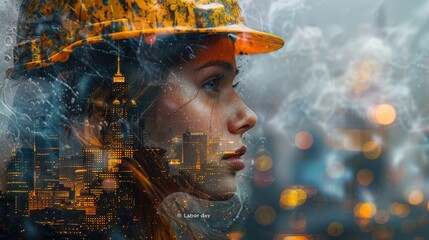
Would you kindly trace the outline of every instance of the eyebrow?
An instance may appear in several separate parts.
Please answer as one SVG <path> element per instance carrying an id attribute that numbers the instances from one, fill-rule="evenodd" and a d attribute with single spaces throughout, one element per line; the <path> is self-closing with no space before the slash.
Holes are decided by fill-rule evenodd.
<path id="1" fill-rule="evenodd" d="M 195 71 L 200 71 L 202 69 L 212 66 L 220 66 L 228 71 L 231 71 L 231 73 L 234 69 L 233 65 L 231 63 L 224 61 L 210 61 L 197 68 Z M 235 73 L 237 76 L 238 72 L 238 69 L 235 69 Z"/>

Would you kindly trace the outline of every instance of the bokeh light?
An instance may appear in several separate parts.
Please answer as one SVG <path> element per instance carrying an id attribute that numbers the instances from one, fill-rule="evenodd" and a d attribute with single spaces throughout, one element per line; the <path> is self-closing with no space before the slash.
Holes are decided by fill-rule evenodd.
<path id="1" fill-rule="evenodd" d="M 384 224 L 388 222 L 390 218 L 390 215 L 388 211 L 382 210 L 378 210 L 375 216 L 374 217 L 375 222 L 379 224 Z"/>
<path id="2" fill-rule="evenodd" d="M 400 203 L 392 203 L 389 210 L 391 214 L 398 216 L 403 218 L 408 216 L 410 212 L 410 208 L 406 204 Z"/>
<path id="3" fill-rule="evenodd" d="M 394 107 L 388 104 L 380 104 L 376 109 L 375 117 L 378 123 L 382 125 L 389 125 L 393 123 L 395 121 L 396 117 L 396 111 Z"/>
<path id="4" fill-rule="evenodd" d="M 424 198 L 424 196 L 422 192 L 417 190 L 414 190 L 409 193 L 408 199 L 407 199 L 410 204 L 415 205 L 419 205 L 423 202 Z"/>
<path id="5" fill-rule="evenodd" d="M 370 159 L 371 160 L 377 159 L 381 154 L 382 153 L 382 149 L 380 145 L 375 141 L 369 141 L 365 143 L 363 147 L 363 152 L 366 158 Z"/>
<path id="6" fill-rule="evenodd" d="M 255 166 L 256 170 L 263 172 L 267 171 L 272 168 L 273 164 L 272 158 L 270 156 L 266 155 L 260 155 L 262 156 L 258 156 L 255 161 Z"/>
<path id="7" fill-rule="evenodd" d="M 297 133 L 295 137 L 295 145 L 299 148 L 303 150 L 309 149 L 313 144 L 313 137 L 309 132 L 305 131 L 301 131 Z"/>
<path id="8" fill-rule="evenodd" d="M 329 224 L 328 227 L 327 231 L 330 236 L 336 237 L 340 236 L 343 232 L 344 230 L 344 226 L 340 222 L 336 222 L 336 221 Z"/>
<path id="9" fill-rule="evenodd" d="M 270 225 L 275 219 L 276 215 L 275 211 L 272 207 L 265 205 L 263 205 L 258 208 L 255 213 L 255 218 L 257 222 L 261 225 Z"/>
<path id="10" fill-rule="evenodd" d="M 354 209 L 354 213 L 356 217 L 361 218 L 368 219 L 372 217 L 376 214 L 377 210 L 376 206 L 372 203 L 357 203 Z"/>
<path id="11" fill-rule="evenodd" d="M 368 110 L 368 116 L 369 120 L 377 124 L 383 125 L 386 126 L 392 124 L 396 119 L 396 111 L 394 107 L 392 105 L 388 104 L 380 104 L 370 107 Z"/>
<path id="12" fill-rule="evenodd" d="M 356 177 L 359 184 L 363 185 L 364 186 L 370 185 L 373 181 L 373 174 L 370 170 L 366 169 L 363 169 L 358 172 Z"/>
<path id="13" fill-rule="evenodd" d="M 282 208 L 287 210 L 292 209 L 305 203 L 307 196 L 306 192 L 304 190 L 297 188 L 294 188 L 290 189 L 286 189 L 282 192 L 279 203 Z"/>

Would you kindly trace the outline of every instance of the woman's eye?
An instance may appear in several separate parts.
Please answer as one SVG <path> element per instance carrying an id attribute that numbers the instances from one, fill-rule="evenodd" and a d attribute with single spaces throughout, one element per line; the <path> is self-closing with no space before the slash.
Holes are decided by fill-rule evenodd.
<path id="1" fill-rule="evenodd" d="M 222 78 L 222 76 L 216 76 L 210 79 L 210 80 L 203 84 L 203 88 L 206 90 L 215 92 L 220 91 L 219 83 Z"/>

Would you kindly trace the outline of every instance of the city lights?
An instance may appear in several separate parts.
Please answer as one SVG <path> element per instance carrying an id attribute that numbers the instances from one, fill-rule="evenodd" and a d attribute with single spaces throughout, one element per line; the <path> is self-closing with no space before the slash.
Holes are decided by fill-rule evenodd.
<path id="1" fill-rule="evenodd" d="M 0 182 L 0 239 L 136 239 L 323 240 L 429 240 L 429 1 L 386 1 L 236 0 L 114 0 L 4 0 L 1 21 L 3 48 L 3 77 L 0 81 L 0 163 L 4 170 Z M 241 20 L 234 15 L 243 11 L 245 22 L 284 38 L 286 46 L 268 55 L 258 54 L 278 44 L 273 37 L 263 42 L 264 34 L 249 34 L 223 27 L 219 35 L 211 26 Z M 147 6 L 149 23 L 133 22 Z M 64 43 L 80 39 L 79 44 L 60 49 Z M 103 13 L 97 10 L 113 4 L 119 6 Z M 216 54 L 205 54 L 224 41 Z M 71 21 L 81 11 L 85 21 Z M 107 21 L 97 23 L 104 15 L 115 16 Z M 225 19 L 218 17 L 231 10 L 235 11 Z M 84 37 L 96 34 L 97 41 Z M 38 14 L 34 18 L 26 8 Z M 188 24 L 177 29 L 174 24 Z M 42 12 L 54 6 L 53 12 Z"/>
<path id="2" fill-rule="evenodd" d="M 109 101 L 109 109 L 99 112 L 106 121 L 105 125 L 109 126 L 109 131 L 100 131 L 98 139 L 91 130 L 95 128 L 86 121 L 82 137 L 87 138 L 89 144 L 82 146 L 74 151 L 60 151 L 62 137 L 56 127 L 49 125 L 45 117 L 36 118 L 33 148 L 18 148 L 14 154 L 14 158 L 7 170 L 6 195 L 14 201 L 14 205 L 1 206 L 0 213 L 13 207 L 16 209 L 13 214 L 7 213 L 9 218 L 31 219 L 38 226 L 45 226 L 60 237 L 64 234 L 78 238 L 107 238 L 113 231 L 134 238 L 147 227 L 153 226 L 158 223 L 154 220 L 159 214 L 158 210 L 153 206 L 138 202 L 139 195 L 153 194 L 153 188 L 156 183 L 168 180 L 168 184 L 177 185 L 176 176 L 180 174 L 193 177 L 200 184 L 209 184 L 211 188 L 222 186 L 227 176 L 233 176 L 230 171 L 245 168 L 244 160 L 240 158 L 247 149 L 238 154 L 234 148 L 235 141 L 222 141 L 226 150 L 220 150 L 221 140 L 217 138 L 212 139 L 204 132 L 187 130 L 179 135 L 173 135 L 170 129 L 164 132 L 160 131 L 156 133 L 157 140 L 164 144 L 154 147 L 147 147 L 142 144 L 146 134 L 138 131 L 124 131 L 123 119 L 137 118 L 137 102 L 128 100 L 128 84 L 119 69 L 120 60 L 118 55 L 118 69 L 112 80 L 109 94 L 113 101 Z M 274 179 L 269 171 L 274 163 L 268 155 L 261 155 L 256 162 L 257 173 L 264 174 L 255 178 L 256 185 L 269 186 Z M 256 220 L 262 225 L 269 225 L 275 220 L 275 210 L 265 205 L 256 212 Z M 141 170 L 145 164 L 151 165 L 155 174 L 148 175 Z M 239 239 L 243 236 L 242 232 L 231 232 L 228 236 L 232 239 Z M 216 213 L 226 220 L 234 213 L 230 210 L 223 213 Z M 140 203 L 144 207 L 144 211 L 135 211 Z M 215 207 L 211 200 L 207 210 Z M 189 201 L 185 198 L 182 203 L 187 207 Z M 195 214 L 206 218 L 211 214 Z M 6 196 L 0 194 L 0 200 Z M 167 156 L 167 149 L 172 150 Z M 91 144 L 92 139 L 97 144 Z"/>

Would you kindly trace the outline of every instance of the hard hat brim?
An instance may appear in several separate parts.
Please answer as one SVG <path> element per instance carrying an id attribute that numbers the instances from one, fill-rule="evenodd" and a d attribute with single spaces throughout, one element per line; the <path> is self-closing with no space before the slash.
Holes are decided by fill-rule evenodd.
<path id="1" fill-rule="evenodd" d="M 111 40 L 120 40 L 148 35 L 154 35 L 159 36 L 166 35 L 189 34 L 196 34 L 200 33 L 209 34 L 225 34 L 232 33 L 237 37 L 234 46 L 236 55 L 249 55 L 267 53 L 280 49 L 284 44 L 284 40 L 278 36 L 252 29 L 242 25 L 229 25 L 229 26 L 210 28 L 201 28 L 179 27 L 163 28 L 140 30 L 116 32 L 108 34 L 108 36 L 100 35 L 87 38 L 83 40 L 77 41 L 44 60 L 42 60 L 27 62 L 18 69 L 9 69 L 13 72 L 24 70 L 30 70 L 50 66 L 57 62 L 65 62 L 69 59 L 69 55 L 77 48 L 85 45 L 94 44 Z"/>

